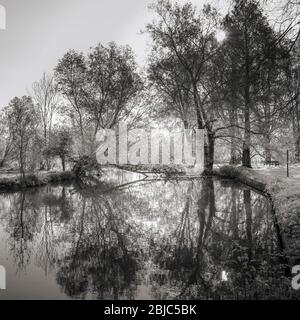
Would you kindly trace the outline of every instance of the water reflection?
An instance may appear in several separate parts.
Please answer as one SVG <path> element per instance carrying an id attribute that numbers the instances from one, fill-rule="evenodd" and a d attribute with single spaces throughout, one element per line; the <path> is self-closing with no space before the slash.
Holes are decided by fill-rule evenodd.
<path id="1" fill-rule="evenodd" d="M 241 186 L 224 181 L 216 181 L 211 178 L 174 181 L 159 181 L 122 172 L 115 172 L 101 186 L 88 188 L 79 185 L 47 187 L 26 192 L 0 196 L 0 232 L 2 243 L 0 247 L 1 262 L 10 272 L 7 292 L 1 293 L 0 298 L 33 298 L 39 285 L 39 298 L 114 299 L 243 299 L 298 298 L 297 293 L 291 289 L 290 284 L 288 260 L 283 256 L 282 247 L 275 225 L 269 201 L 263 196 Z M 30 283 L 25 292 L 23 287 L 25 282 Z"/>

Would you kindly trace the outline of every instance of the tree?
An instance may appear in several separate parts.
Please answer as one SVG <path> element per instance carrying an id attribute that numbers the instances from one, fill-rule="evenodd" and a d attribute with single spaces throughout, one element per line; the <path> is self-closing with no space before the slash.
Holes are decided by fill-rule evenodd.
<path id="1" fill-rule="evenodd" d="M 81 152 L 84 153 L 86 145 L 85 138 L 85 126 L 87 117 L 83 102 L 84 88 L 86 84 L 86 60 L 82 53 L 78 53 L 74 50 L 69 50 L 59 62 L 55 70 L 55 77 L 57 81 L 59 90 L 68 103 L 65 104 L 62 113 L 65 113 L 71 120 L 73 125 L 79 132 L 81 143 Z"/>
<path id="2" fill-rule="evenodd" d="M 157 59 L 156 66 L 161 66 L 158 61 L 174 61 L 175 65 L 179 66 L 179 72 L 181 72 L 181 79 L 187 76 L 191 87 L 190 91 L 193 99 L 198 129 L 206 129 L 207 142 L 205 162 L 205 167 L 207 171 L 211 171 L 213 166 L 215 137 L 214 126 L 214 110 L 210 100 L 211 93 L 217 89 L 220 84 L 220 79 L 210 87 L 206 86 L 207 81 L 211 70 L 213 57 L 218 53 L 219 47 L 215 37 L 215 33 L 219 22 L 217 12 L 209 5 L 205 6 L 199 15 L 190 2 L 182 6 L 178 4 L 173 4 L 167 0 L 161 0 L 151 7 L 158 16 L 158 21 L 148 24 L 146 29 L 151 36 L 153 41 L 153 51 L 152 56 Z"/>
<path id="3" fill-rule="evenodd" d="M 262 136 L 262 146 L 264 149 L 264 154 L 265 160 L 271 160 L 272 156 L 272 151 L 277 149 L 272 146 L 272 142 L 276 137 L 276 133 L 287 124 L 287 118 L 285 115 L 291 101 L 290 97 L 286 94 L 286 88 L 290 86 L 290 83 L 288 77 L 288 69 L 290 61 L 290 57 L 287 48 L 283 47 L 274 49 L 275 54 L 277 50 L 277 56 L 265 63 L 263 67 L 263 72 L 260 76 L 260 81 L 258 81 L 254 87 L 255 96 L 254 99 L 255 103 L 253 109 L 254 118 L 253 119 L 253 126 L 255 131 L 259 131 Z"/>
<path id="4" fill-rule="evenodd" d="M 194 111 L 191 90 L 191 85 L 189 76 L 186 72 L 174 57 L 161 58 L 153 56 L 148 69 L 148 78 L 150 82 L 150 86 L 155 89 L 155 96 L 160 98 L 161 103 L 156 105 L 154 112 L 155 117 L 162 118 L 169 116 L 173 116 L 182 121 L 184 128 L 188 129 L 191 125 L 191 119 L 193 119 Z"/>
<path id="5" fill-rule="evenodd" d="M 279 4 L 279 12 L 281 9 L 281 16 L 278 23 L 278 28 L 280 31 L 282 39 L 287 38 L 292 39 L 292 45 L 290 49 L 292 50 L 295 45 L 299 42 L 300 36 L 300 1 L 296 0 L 285 0 L 283 1 L 278 1 L 277 8 Z"/>
<path id="6" fill-rule="evenodd" d="M 23 96 L 22 98 L 15 97 L 9 104 L 6 108 L 8 123 L 9 130 L 12 137 L 13 144 L 17 154 L 17 160 L 18 158 L 20 172 L 23 178 L 25 177 L 25 173 L 27 164 L 28 154 L 30 147 L 31 142 L 32 142 L 35 135 L 38 122 L 37 117 L 33 103 L 31 97 L 27 96 Z"/>
<path id="7" fill-rule="evenodd" d="M 12 133 L 10 131 L 8 125 L 7 112 L 6 114 L 5 110 L 1 110 L 0 117 L 0 121 L 1 125 L 0 130 L 0 168 L 5 166 L 7 159 L 12 155 L 13 147 Z"/>
<path id="8" fill-rule="evenodd" d="M 59 129 L 54 132 L 49 146 L 45 151 L 46 155 L 50 157 L 59 157 L 61 161 L 63 171 L 65 171 L 66 167 L 66 162 L 67 158 L 71 156 L 72 152 L 72 148 L 73 140 L 70 132 L 66 129 Z"/>
<path id="9" fill-rule="evenodd" d="M 33 84 L 33 100 L 35 104 L 37 110 L 37 114 L 41 122 L 42 129 L 44 142 L 44 147 L 45 145 L 46 149 L 50 142 L 51 135 L 53 123 L 53 118 L 58 106 L 58 94 L 57 85 L 54 81 L 53 77 L 44 73 L 41 79 Z M 49 170 L 49 162 L 46 158 L 47 166 Z"/>
<path id="10" fill-rule="evenodd" d="M 224 27 L 228 34 L 225 43 L 229 53 L 233 56 L 236 70 L 236 79 L 239 89 L 238 91 L 243 101 L 244 132 L 243 143 L 243 165 L 251 168 L 251 156 L 250 152 L 251 142 L 251 115 L 255 105 L 255 99 L 257 86 L 262 80 L 262 76 L 268 66 L 278 58 L 278 53 L 279 43 L 274 31 L 272 30 L 257 1 L 253 0 L 236 0 L 232 12 L 225 17 L 224 22 Z"/>
<path id="11" fill-rule="evenodd" d="M 292 54 L 289 75 L 289 80 L 286 86 L 283 88 L 287 90 L 288 97 L 289 96 L 291 103 L 288 110 L 291 111 L 287 114 L 289 114 L 288 120 L 292 122 L 292 129 L 294 138 L 295 158 L 296 162 L 300 162 L 300 45 L 299 43 L 293 48 Z"/>
<path id="12" fill-rule="evenodd" d="M 111 128 L 115 126 L 117 122 L 125 116 L 129 110 L 127 110 L 128 103 L 142 88 L 141 78 L 136 71 L 137 67 L 134 58 L 133 52 L 129 46 L 121 47 L 112 42 L 106 47 L 100 44 L 90 53 L 88 61 L 88 81 L 90 84 L 90 94 L 86 99 L 86 107 L 95 125 L 95 133 L 100 128 Z"/>
<path id="13" fill-rule="evenodd" d="M 92 50 L 87 57 L 74 51 L 70 51 L 60 60 L 55 72 L 60 90 L 70 103 L 77 116 L 82 138 L 82 145 L 85 146 L 85 134 L 84 126 L 92 130 L 92 145 L 97 132 L 101 128 L 113 128 L 119 120 L 124 120 L 130 112 L 133 105 L 130 102 L 142 88 L 142 81 L 135 68 L 137 68 L 132 50 L 127 46 L 124 47 L 118 46 L 114 43 L 111 43 L 106 47 L 100 44 Z"/>

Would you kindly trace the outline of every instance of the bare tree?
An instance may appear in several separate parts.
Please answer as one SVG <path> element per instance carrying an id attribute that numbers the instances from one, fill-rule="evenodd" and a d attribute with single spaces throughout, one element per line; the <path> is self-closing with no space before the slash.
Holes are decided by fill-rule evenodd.
<path id="1" fill-rule="evenodd" d="M 45 147 L 47 148 L 50 142 L 53 123 L 53 118 L 58 106 L 58 89 L 53 77 L 44 73 L 41 79 L 33 84 L 33 100 L 35 104 L 37 110 L 37 114 L 41 122 Z M 46 159 L 47 165 L 47 169 L 49 169 L 49 159 Z"/>

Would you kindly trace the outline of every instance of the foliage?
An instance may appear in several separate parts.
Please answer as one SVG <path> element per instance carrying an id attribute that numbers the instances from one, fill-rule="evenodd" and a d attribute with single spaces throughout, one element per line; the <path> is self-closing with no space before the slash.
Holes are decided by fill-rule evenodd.
<path id="1" fill-rule="evenodd" d="M 58 157 L 61 159 L 63 172 L 64 170 L 65 172 L 65 166 L 67 158 L 69 158 L 72 154 L 72 148 L 73 140 L 70 131 L 64 128 L 62 129 L 58 129 L 53 133 L 49 147 L 43 152 L 49 157 Z"/>
<path id="2" fill-rule="evenodd" d="M 30 150 L 31 143 L 32 143 L 36 133 L 37 125 L 37 119 L 35 111 L 31 97 L 27 96 L 23 96 L 22 98 L 15 97 L 9 104 L 9 105 L 5 110 L 7 114 L 8 124 L 9 129 L 14 145 L 16 151 L 17 157 L 19 164 L 20 171 L 23 177 L 25 176 L 25 172 L 27 168 L 28 164 L 28 154 Z"/>
<path id="3" fill-rule="evenodd" d="M 65 54 L 58 64 L 55 70 L 56 77 L 60 91 L 69 102 L 70 108 L 67 107 L 65 111 L 76 125 L 80 133 L 82 150 L 85 154 L 88 135 L 93 135 L 89 140 L 92 149 L 96 132 L 102 128 L 111 128 L 115 126 L 119 120 L 123 120 L 127 118 L 134 106 L 131 102 L 137 95 L 142 88 L 142 81 L 136 70 L 137 68 L 131 48 L 127 46 L 123 47 L 119 46 L 112 42 L 105 46 L 100 44 L 91 50 L 87 57 L 82 54 L 72 50 Z"/>

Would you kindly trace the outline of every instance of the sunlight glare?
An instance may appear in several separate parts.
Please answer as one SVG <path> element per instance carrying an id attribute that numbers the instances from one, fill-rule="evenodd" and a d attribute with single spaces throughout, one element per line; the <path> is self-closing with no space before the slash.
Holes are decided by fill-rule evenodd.
<path id="1" fill-rule="evenodd" d="M 219 30 L 217 31 L 215 36 L 218 42 L 222 42 L 224 41 L 226 37 L 226 33 L 222 30 Z"/>

